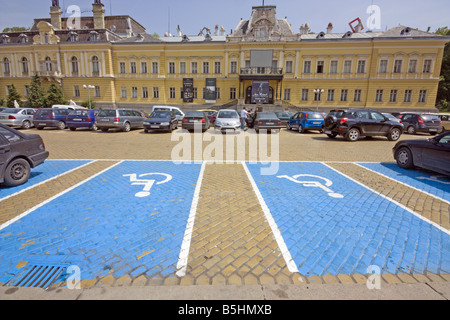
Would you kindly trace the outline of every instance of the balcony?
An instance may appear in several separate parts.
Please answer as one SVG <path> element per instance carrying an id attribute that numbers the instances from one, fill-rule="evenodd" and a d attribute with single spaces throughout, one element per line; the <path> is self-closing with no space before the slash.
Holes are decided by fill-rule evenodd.
<path id="1" fill-rule="evenodd" d="M 241 68 L 240 71 L 240 79 L 243 80 L 267 80 L 265 79 L 282 80 L 283 78 L 283 69 L 281 68 L 265 67 L 250 67 L 246 68 Z"/>

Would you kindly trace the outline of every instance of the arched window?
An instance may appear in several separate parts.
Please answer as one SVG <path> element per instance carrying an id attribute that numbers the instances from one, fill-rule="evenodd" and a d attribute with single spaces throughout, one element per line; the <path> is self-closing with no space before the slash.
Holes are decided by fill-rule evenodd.
<path id="1" fill-rule="evenodd" d="M 99 73 L 99 60 L 97 56 L 94 56 L 92 59 L 92 68 L 93 66 L 92 71 L 94 73 Z"/>
<path id="2" fill-rule="evenodd" d="M 46 57 L 45 60 L 45 65 L 46 71 L 52 71 L 52 61 L 50 57 Z"/>
<path id="3" fill-rule="evenodd" d="M 78 61 L 77 57 L 73 56 L 75 57 L 72 57 L 71 61 L 72 67 L 72 73 L 77 73 L 79 72 L 78 65 Z"/>
<path id="4" fill-rule="evenodd" d="M 10 72 L 10 68 L 9 59 L 5 57 L 3 60 L 4 68 L 4 72 L 5 74 L 9 74 Z"/>
<path id="5" fill-rule="evenodd" d="M 29 70 L 28 65 L 28 59 L 25 57 L 23 57 L 21 61 L 22 65 L 22 70 L 24 74 L 28 74 Z"/>

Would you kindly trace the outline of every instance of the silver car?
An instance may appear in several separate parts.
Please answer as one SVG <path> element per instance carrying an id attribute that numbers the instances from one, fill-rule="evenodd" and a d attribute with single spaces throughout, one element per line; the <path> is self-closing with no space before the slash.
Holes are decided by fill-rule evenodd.
<path id="1" fill-rule="evenodd" d="M 28 129 L 33 127 L 33 116 L 37 109 L 27 108 L 9 108 L 0 112 L 0 123 L 6 125 L 10 127 L 20 127 L 24 129 Z"/>
<path id="2" fill-rule="evenodd" d="M 226 132 L 224 131 L 229 130 L 240 131 L 241 125 L 240 118 L 238 112 L 234 110 L 228 109 L 219 110 L 216 119 L 214 123 L 214 128 L 219 130 L 222 132 Z"/>
<path id="3" fill-rule="evenodd" d="M 106 132 L 110 129 L 120 129 L 125 132 L 129 132 L 131 129 L 140 128 L 144 128 L 143 124 L 146 118 L 143 113 L 135 110 L 125 109 L 106 109 L 104 110 L 100 110 L 96 117 L 96 124 L 98 128 L 104 132 Z"/>

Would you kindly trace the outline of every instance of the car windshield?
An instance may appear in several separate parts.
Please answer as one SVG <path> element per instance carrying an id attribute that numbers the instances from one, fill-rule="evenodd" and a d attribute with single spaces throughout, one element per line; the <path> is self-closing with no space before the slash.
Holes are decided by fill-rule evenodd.
<path id="1" fill-rule="evenodd" d="M 280 112 L 276 113 L 276 116 L 279 118 L 290 118 L 291 116 L 291 114 L 284 112 Z"/>
<path id="2" fill-rule="evenodd" d="M 262 119 L 277 119 L 277 117 L 275 113 L 258 113 L 257 118 Z"/>
<path id="3" fill-rule="evenodd" d="M 157 111 L 153 112 L 150 116 L 152 118 L 171 118 L 171 116 L 170 112 L 166 111 Z"/>
<path id="4" fill-rule="evenodd" d="M 194 111 L 190 111 L 192 112 L 187 112 L 185 115 L 185 117 L 199 117 L 203 118 L 204 117 L 204 113 L 202 112 Z"/>
<path id="5" fill-rule="evenodd" d="M 312 114 L 308 114 L 308 119 L 323 119 L 323 115 L 320 113 L 310 113 Z"/>
<path id="6" fill-rule="evenodd" d="M 392 115 L 387 113 L 383 113 L 383 115 L 389 119 L 397 120 L 396 119 L 398 118 L 396 118 Z"/>
<path id="7" fill-rule="evenodd" d="M 425 121 L 440 121 L 440 118 L 437 116 L 433 115 L 429 115 L 423 114 L 425 115 L 421 115 L 422 119 Z"/>
<path id="8" fill-rule="evenodd" d="M 20 111 L 22 110 L 20 109 L 6 109 L 1 112 L 11 114 L 16 114 Z"/>
<path id="9" fill-rule="evenodd" d="M 116 110 L 101 110 L 98 115 L 100 117 L 116 117 Z"/>
<path id="10" fill-rule="evenodd" d="M 335 116 L 337 118 L 341 118 L 345 113 L 345 111 L 341 110 L 332 110 L 334 111 L 329 111 L 331 112 L 327 115 L 330 116 Z"/>
<path id="11" fill-rule="evenodd" d="M 234 111 L 220 111 L 217 117 L 218 118 L 233 118 L 238 119 L 239 117 L 238 113 Z"/>

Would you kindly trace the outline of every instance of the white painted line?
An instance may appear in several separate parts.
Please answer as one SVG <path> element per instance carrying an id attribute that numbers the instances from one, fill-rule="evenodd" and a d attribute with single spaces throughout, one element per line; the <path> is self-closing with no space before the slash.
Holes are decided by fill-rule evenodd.
<path id="1" fill-rule="evenodd" d="M 179 255 L 177 266 L 177 270 L 176 275 L 180 277 L 184 277 L 186 273 L 191 242 L 194 224 L 198 205 L 200 192 L 206 165 L 206 162 L 203 162 L 201 168 L 200 172 L 194 193 L 189 216 L 185 231 L 184 237 Z"/>
<path id="2" fill-rule="evenodd" d="M 93 163 L 99 161 L 97 160 L 89 160 L 91 161 L 87 163 L 55 176 L 51 178 L 41 182 L 35 185 L 33 185 L 15 193 L 0 199 L 0 202 L 12 197 L 13 197 L 29 190 L 51 181 L 68 174 L 73 172 L 74 171 L 82 168 Z M 79 161 L 89 161 L 87 160 L 76 160 Z M 57 161 L 61 161 L 63 160 L 59 160 Z"/>
<path id="3" fill-rule="evenodd" d="M 121 161 L 99 172 L 94 175 L 75 185 L 61 192 L 54 196 L 39 204 L 7 222 L 1 225 L 0 226 L 0 231 L 17 221 L 21 219 L 36 210 L 50 202 L 71 191 L 91 180 L 109 170 L 118 165 L 122 163 L 124 161 Z"/>
<path id="4" fill-rule="evenodd" d="M 450 205 L 450 201 L 444 199 L 420 189 L 412 186 L 400 181 L 396 180 L 393 178 L 369 168 L 363 166 L 358 163 L 353 163 L 356 165 L 362 168 L 377 174 L 383 177 L 391 180 L 398 183 L 413 189 L 432 197 L 444 202 Z"/>
<path id="5" fill-rule="evenodd" d="M 285 261 L 290 272 L 295 273 L 300 273 L 287 247 L 281 234 L 281 232 L 272 216 L 270 211 L 265 202 L 251 174 L 245 162 L 241 162 L 244 169 L 250 182 L 259 202 L 271 229 L 274 237 L 282 254 Z"/>
<path id="6" fill-rule="evenodd" d="M 434 222 L 413 211 L 395 200 L 388 197 L 380 193 L 361 183 L 345 174 L 334 168 L 330 166 L 325 163 L 322 163 L 322 164 L 341 175 L 354 182 L 383 198 L 395 204 L 405 210 L 409 212 L 418 218 L 430 224 L 448 235 L 450 235 L 450 230 L 446 229 Z"/>

